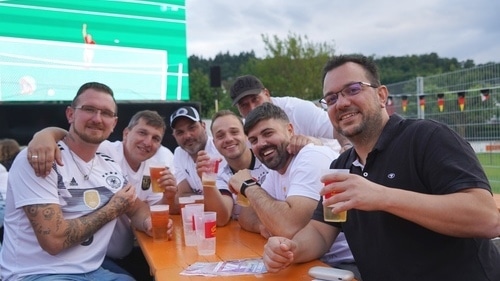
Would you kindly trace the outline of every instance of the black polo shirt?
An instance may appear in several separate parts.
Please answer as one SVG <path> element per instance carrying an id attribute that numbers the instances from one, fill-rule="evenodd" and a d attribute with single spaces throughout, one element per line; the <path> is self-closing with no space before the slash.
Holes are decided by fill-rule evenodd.
<path id="1" fill-rule="evenodd" d="M 445 280 L 461 281 L 500 280 L 500 256 L 489 239 L 457 238 L 439 234 L 409 221 L 382 211 L 371 211 L 349 210 L 346 223 L 328 223 L 334 226 L 341 227 L 344 232 L 364 281 L 391 280 L 416 280 L 420 281 Z M 369 153 L 363 170 L 351 164 L 358 158 L 352 147 L 332 163 L 331 168 L 347 168 L 373 182 L 389 187 L 436 195 L 453 193 L 466 188 L 477 187 L 491 191 L 487 178 L 471 146 L 461 137 L 445 125 L 431 120 L 422 120 L 404 119 L 398 115 L 392 115 L 385 127 L 373 150 Z M 322 200 L 312 218 L 323 222 Z"/>

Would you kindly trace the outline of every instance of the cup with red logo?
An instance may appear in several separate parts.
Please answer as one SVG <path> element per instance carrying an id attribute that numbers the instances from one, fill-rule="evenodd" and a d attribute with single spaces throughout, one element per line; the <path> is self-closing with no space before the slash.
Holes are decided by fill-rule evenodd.
<path id="1" fill-rule="evenodd" d="M 347 211 L 343 211 L 339 213 L 334 213 L 332 212 L 333 206 L 329 206 L 323 205 L 324 220 L 330 222 L 345 222 L 347 219 Z M 340 173 L 349 174 L 349 169 L 327 169 L 321 171 L 321 177 L 329 174 L 333 174 Z M 323 195 L 323 201 L 333 196 L 337 193 L 332 191 Z M 332 182 L 323 182 L 325 186 L 331 183 Z"/>
<path id="2" fill-rule="evenodd" d="M 216 212 L 204 212 L 196 216 L 195 220 L 196 220 L 195 224 L 197 239 L 197 247 L 199 255 L 215 255 L 216 245 Z"/>

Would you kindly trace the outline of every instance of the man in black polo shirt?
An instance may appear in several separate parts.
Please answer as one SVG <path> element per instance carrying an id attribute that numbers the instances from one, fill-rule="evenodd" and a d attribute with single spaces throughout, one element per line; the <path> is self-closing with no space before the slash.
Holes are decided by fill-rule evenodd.
<path id="1" fill-rule="evenodd" d="M 338 56 L 326 63 L 323 79 L 323 103 L 327 106 L 330 119 L 334 127 L 354 145 L 331 164 L 331 168 L 348 168 L 352 173 L 324 176 L 322 182 L 329 182 L 320 193 L 324 194 L 334 191 L 339 193 L 325 200 L 324 204 L 333 206 L 334 213 L 347 210 L 347 221 L 343 223 L 330 223 L 323 220 L 323 202 L 319 203 L 310 223 L 290 240 L 282 237 L 271 237 L 265 248 L 264 260 L 269 272 L 276 272 L 292 263 L 303 262 L 320 257 L 334 241 L 340 230 L 344 232 L 364 281 L 383 280 L 450 280 L 459 281 L 500 280 L 500 255 L 489 238 L 500 236 L 500 215 L 493 200 L 488 180 L 470 145 L 447 126 L 434 121 L 405 119 L 398 115 L 388 115 L 385 106 L 389 94 L 387 88 L 380 84 L 377 69 L 373 62 L 362 56 Z"/>

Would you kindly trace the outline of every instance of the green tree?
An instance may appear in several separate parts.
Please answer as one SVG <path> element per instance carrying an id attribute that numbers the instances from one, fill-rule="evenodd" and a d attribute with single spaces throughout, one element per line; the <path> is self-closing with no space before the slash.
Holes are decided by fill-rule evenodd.
<path id="1" fill-rule="evenodd" d="M 290 33 L 286 38 L 281 39 L 276 36 L 270 37 L 266 35 L 262 35 L 265 47 L 267 53 L 265 59 L 254 59 L 249 61 L 242 69 L 245 74 L 252 74 L 258 77 L 271 92 L 273 96 L 293 96 L 310 100 L 319 99 L 322 93 L 321 84 L 321 74 L 322 68 L 327 59 L 334 54 L 335 50 L 333 45 L 326 42 L 322 43 L 316 43 L 309 41 L 308 37 Z"/>

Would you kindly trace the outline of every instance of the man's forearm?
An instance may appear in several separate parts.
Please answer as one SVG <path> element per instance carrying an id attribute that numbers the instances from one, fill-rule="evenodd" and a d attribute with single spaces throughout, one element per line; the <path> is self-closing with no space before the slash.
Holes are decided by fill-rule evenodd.
<path id="1" fill-rule="evenodd" d="M 24 206 L 24 210 L 30 221 L 41 247 L 49 253 L 54 255 L 59 253 L 63 250 L 72 247 L 81 243 L 88 239 L 106 224 L 114 219 L 119 215 L 118 208 L 114 206 L 107 205 L 92 213 L 78 218 L 65 220 L 59 205 L 51 204 L 39 204 L 35 205 Z"/>

